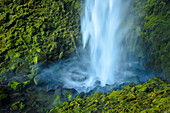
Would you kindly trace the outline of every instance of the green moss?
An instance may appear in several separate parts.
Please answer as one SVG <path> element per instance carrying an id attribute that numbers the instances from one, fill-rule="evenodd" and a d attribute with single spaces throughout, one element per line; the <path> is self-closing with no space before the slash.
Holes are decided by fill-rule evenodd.
<path id="1" fill-rule="evenodd" d="M 32 81 L 29 80 L 25 81 L 22 83 L 14 81 L 13 81 L 9 83 L 8 82 L 8 86 L 12 88 L 13 90 L 17 90 L 18 91 L 22 89 L 28 85 L 28 84 Z"/>
<path id="2" fill-rule="evenodd" d="M 37 85 L 38 85 L 37 81 L 41 80 L 40 79 L 39 75 L 38 77 L 37 75 L 36 78 L 35 76 L 33 80 L 36 86 Z"/>
<path id="3" fill-rule="evenodd" d="M 72 95 L 70 95 L 72 94 L 68 95 L 68 101 L 71 101 L 72 99 Z"/>
<path id="4" fill-rule="evenodd" d="M 44 113 L 48 111 L 45 109 L 41 109 L 37 111 L 39 112 L 37 113 Z"/>
<path id="5" fill-rule="evenodd" d="M 22 86 L 22 84 L 18 82 L 14 81 L 13 81 L 7 85 L 9 86 L 14 90 L 20 90 Z"/>
<path id="6" fill-rule="evenodd" d="M 134 42 L 135 44 L 133 49 L 135 53 L 136 54 L 140 57 L 146 69 L 151 70 L 154 72 L 160 74 L 166 81 L 168 77 L 169 79 L 169 71 L 167 71 L 170 66 L 169 62 L 170 60 L 168 59 L 169 53 L 167 48 L 170 48 L 169 42 L 170 38 L 170 29 L 170 23 L 170 14 L 169 16 L 170 5 L 168 1 L 156 0 L 134 0 L 134 6 L 133 8 L 135 16 L 134 27 L 135 25 L 134 30 L 130 33 L 130 37 L 134 37 Z M 138 29 L 139 28 L 142 30 L 138 31 Z"/>
<path id="7" fill-rule="evenodd" d="M 63 53 L 62 51 L 59 55 L 59 59 L 61 59 L 63 55 Z"/>
<path id="8" fill-rule="evenodd" d="M 28 80 L 24 82 L 23 83 L 23 87 L 27 86 L 27 85 L 32 81 Z"/>
<path id="9" fill-rule="evenodd" d="M 78 98 L 78 97 L 74 100 L 70 102 L 66 102 L 50 110 L 50 113 L 62 112 L 63 113 L 73 112 L 77 113 L 96 112 L 105 112 L 103 113 L 112 112 L 153 112 L 151 111 L 158 112 L 163 112 L 167 111 L 169 108 L 168 102 L 169 104 L 169 101 L 170 103 L 168 94 L 170 90 L 167 90 L 170 88 L 169 84 L 164 83 L 160 78 L 154 77 L 147 82 L 143 84 L 137 85 L 128 85 L 124 86 L 124 89 L 120 91 L 113 91 L 109 94 L 107 95 L 100 93 L 96 93 L 93 95 L 89 97 L 83 98 Z M 148 91 L 150 92 L 146 92 L 146 90 L 142 90 L 147 86 L 148 86 Z"/>
<path id="10" fill-rule="evenodd" d="M 0 75 L 10 70 L 19 70 L 18 67 L 25 63 L 26 63 L 30 66 L 46 60 L 51 61 L 56 61 L 62 58 L 66 58 L 73 53 L 79 43 L 81 37 L 74 39 L 74 45 L 69 43 L 73 43 L 73 37 L 81 36 L 80 31 L 80 4 L 78 0 L 74 0 L 68 1 L 69 0 L 57 1 L 54 0 L 50 1 L 33 1 L 31 0 L 27 1 L 22 1 L 22 5 L 17 5 L 16 1 L 6 5 L 6 2 L 3 2 L 4 6 L 0 8 L 0 14 L 2 9 L 3 14 L 0 18 L 0 23 L 2 23 L 0 27 L 0 33 L 2 37 L 0 37 L 0 55 L 1 53 L 0 62 L 0 68 L 1 70 Z M 70 37 L 69 33 L 78 32 L 71 35 Z M 34 75 L 29 72 L 29 76 Z M 27 74 L 22 74 L 25 75 Z"/>
<path id="11" fill-rule="evenodd" d="M 61 103 L 60 99 L 60 95 L 57 95 L 54 100 L 52 104 L 53 105 L 59 105 Z"/>
<path id="12" fill-rule="evenodd" d="M 11 108 L 12 112 L 14 109 L 14 111 L 23 110 L 25 106 L 26 105 L 22 103 L 24 102 L 18 101 L 14 103 L 13 103 Z"/>

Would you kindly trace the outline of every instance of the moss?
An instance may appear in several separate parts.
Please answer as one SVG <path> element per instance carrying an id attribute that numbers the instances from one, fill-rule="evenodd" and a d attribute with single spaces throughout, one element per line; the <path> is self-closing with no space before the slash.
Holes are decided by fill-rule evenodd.
<path id="1" fill-rule="evenodd" d="M 120 94 L 121 93 L 117 91 L 113 91 L 108 97 L 110 99 L 117 99 L 117 98 Z"/>
<path id="2" fill-rule="evenodd" d="M 24 88 L 28 85 L 29 85 L 31 81 L 29 80 L 25 81 L 23 83 L 14 81 L 13 81 L 9 83 L 8 82 L 8 86 L 12 88 L 13 90 L 18 91 L 22 90 Z"/>
<path id="3" fill-rule="evenodd" d="M 0 13 L 3 13 L 3 15 L 0 19 L 0 23 L 2 23 L 0 27 L 1 28 L 0 33 L 2 37 L 0 37 L 0 68 L 1 70 L 0 75 L 10 70 L 15 70 L 17 69 L 16 73 L 20 72 L 20 66 L 25 63 L 29 65 L 27 66 L 33 65 L 46 60 L 51 61 L 57 61 L 62 58 L 66 58 L 73 53 L 80 41 L 78 41 L 81 37 L 76 38 L 75 37 L 73 41 L 73 37 L 81 36 L 80 33 L 80 4 L 78 0 L 74 0 L 68 1 L 69 0 L 57 1 L 54 0 L 50 1 L 33 1 L 31 0 L 27 1 L 23 0 L 20 5 L 16 2 L 10 2 L 10 4 L 6 4 L 6 2 L 3 2 L 4 6 L 0 8 Z M 31 76 L 30 73 L 32 72 L 27 72 L 29 73 L 23 75 Z M 77 32 L 70 36 L 69 33 Z M 74 40 L 74 44 L 70 45 Z"/>
<path id="4" fill-rule="evenodd" d="M 60 99 L 60 95 L 57 95 L 54 100 L 52 104 L 53 105 L 59 105 L 61 103 Z"/>
<path id="5" fill-rule="evenodd" d="M 37 113 L 44 113 L 48 111 L 45 109 L 41 109 L 37 111 L 39 112 Z"/>
<path id="6" fill-rule="evenodd" d="M 100 93 L 95 93 L 95 94 L 85 98 L 78 98 L 78 97 L 74 100 L 70 102 L 66 102 L 50 110 L 50 113 L 62 112 L 63 113 L 74 112 L 78 113 L 95 112 L 105 112 L 103 113 L 112 112 L 153 112 L 151 111 L 158 112 L 163 112 L 167 111 L 169 108 L 168 102 L 169 104 L 169 101 L 170 103 L 168 94 L 170 90 L 168 90 L 170 86 L 162 81 L 162 80 L 156 77 L 154 77 L 147 82 L 143 84 L 137 85 L 127 85 L 123 87 L 126 88 L 120 91 L 113 91 L 109 94 L 107 95 Z M 142 90 L 147 86 L 148 86 L 148 91 L 150 92 L 145 92 L 145 90 Z M 136 89 L 134 90 L 132 92 L 132 89 Z"/>
<path id="7" fill-rule="evenodd" d="M 156 0 L 134 0 L 134 6 L 133 8 L 135 16 L 134 26 L 135 26 L 133 31 L 132 30 L 130 37 L 131 35 L 134 39 L 134 43 L 136 43 L 136 45 L 134 45 L 134 51 L 142 61 L 146 69 L 151 70 L 155 73 L 161 75 L 165 80 L 169 81 L 169 71 L 167 71 L 170 66 L 169 62 L 170 60 L 168 59 L 169 53 L 167 48 L 170 48 L 169 42 L 170 38 L 169 30 L 170 28 L 170 14 L 169 16 L 170 5 L 168 1 Z M 136 33 L 134 35 L 132 32 Z M 137 29 L 140 28 L 140 31 Z"/>
<path id="8" fill-rule="evenodd" d="M 36 82 L 40 80 L 40 78 L 41 77 L 37 76 L 36 77 L 35 76 L 33 80 L 36 86 L 37 84 L 38 86 L 38 82 Z"/>
<path id="9" fill-rule="evenodd" d="M 14 81 L 13 81 L 7 85 L 9 86 L 14 90 L 20 90 L 22 88 L 22 84 L 18 82 Z"/>
<path id="10" fill-rule="evenodd" d="M 13 103 L 11 107 L 12 112 L 14 109 L 14 111 L 23 110 L 25 106 L 26 105 L 22 103 L 24 102 L 18 101 L 14 103 Z"/>
<path id="11" fill-rule="evenodd" d="M 63 55 L 63 53 L 62 51 L 59 55 L 59 59 L 61 59 Z"/>
<path id="12" fill-rule="evenodd" d="M 32 82 L 29 80 L 23 82 L 23 87 L 25 87 Z"/>

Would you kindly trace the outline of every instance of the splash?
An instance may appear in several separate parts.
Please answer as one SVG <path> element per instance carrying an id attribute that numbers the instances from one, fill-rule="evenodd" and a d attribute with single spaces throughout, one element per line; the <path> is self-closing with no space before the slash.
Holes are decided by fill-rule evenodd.
<path id="1" fill-rule="evenodd" d="M 133 21 L 128 15 L 129 8 L 131 4 L 131 0 L 104 0 L 106 1 L 100 0 L 86 0 L 85 4 L 85 8 L 84 17 L 82 18 L 81 27 L 83 39 L 83 45 L 84 49 L 89 43 L 90 51 L 90 66 L 91 64 L 90 70 L 91 68 L 90 75 L 91 77 L 96 78 L 100 81 L 102 86 L 106 84 L 112 84 L 117 81 L 116 73 L 118 72 L 120 68 L 120 64 L 122 60 L 121 58 L 125 55 L 122 50 L 123 46 L 120 42 L 125 38 L 127 33 L 133 22 L 131 21 Z"/>

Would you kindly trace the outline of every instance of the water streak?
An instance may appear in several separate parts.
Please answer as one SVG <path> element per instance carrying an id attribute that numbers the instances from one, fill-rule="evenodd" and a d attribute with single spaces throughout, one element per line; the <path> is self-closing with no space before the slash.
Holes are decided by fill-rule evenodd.
<path id="1" fill-rule="evenodd" d="M 116 81 L 116 74 L 120 67 L 121 57 L 123 55 L 122 46 L 120 43 L 125 37 L 132 23 L 132 19 L 129 19 L 128 14 L 129 8 L 131 1 L 132 0 L 86 0 L 85 5 L 85 10 L 81 25 L 83 40 L 83 45 L 84 49 L 89 43 L 90 49 L 90 61 L 91 67 L 90 76 L 98 78 L 101 82 L 102 86 L 106 84 L 112 84 Z"/>

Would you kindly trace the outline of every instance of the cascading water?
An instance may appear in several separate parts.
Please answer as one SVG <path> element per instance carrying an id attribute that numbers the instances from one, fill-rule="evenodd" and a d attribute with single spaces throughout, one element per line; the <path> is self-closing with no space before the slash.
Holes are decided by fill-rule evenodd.
<path id="1" fill-rule="evenodd" d="M 85 13 L 81 24 L 82 26 L 83 42 L 84 49 L 89 40 L 90 52 L 90 61 L 91 67 L 90 76 L 93 77 L 97 77 L 101 83 L 102 86 L 106 84 L 112 84 L 116 81 L 117 81 L 115 76 L 117 76 L 116 73 L 121 67 L 120 68 L 121 55 L 126 55 L 121 53 L 122 51 L 121 52 L 122 45 L 120 45 L 120 42 L 124 37 L 132 23 L 132 19 L 129 19 L 125 16 L 127 16 L 127 12 L 131 2 L 131 0 L 86 0 L 85 5 Z"/>
<path id="2" fill-rule="evenodd" d="M 58 62 L 53 66 L 47 69 L 43 69 L 39 77 L 42 80 L 38 80 L 42 82 L 48 83 L 46 90 L 51 91 L 55 91 L 61 84 L 62 88 L 75 89 L 79 92 L 92 92 L 90 93 L 99 92 L 109 92 L 114 88 L 118 87 L 123 83 L 130 83 L 132 82 L 137 84 L 146 81 L 153 76 L 144 76 L 148 74 L 147 73 L 142 66 L 135 57 L 129 53 L 131 42 L 134 42 L 132 38 L 128 35 L 131 30 L 133 23 L 133 15 L 130 11 L 132 4 L 132 0 L 85 0 L 85 7 L 84 16 L 82 17 L 81 26 L 83 41 L 83 47 L 90 46 L 83 50 L 80 48 L 80 56 L 75 58 L 75 56 L 69 58 L 69 59 Z"/>

